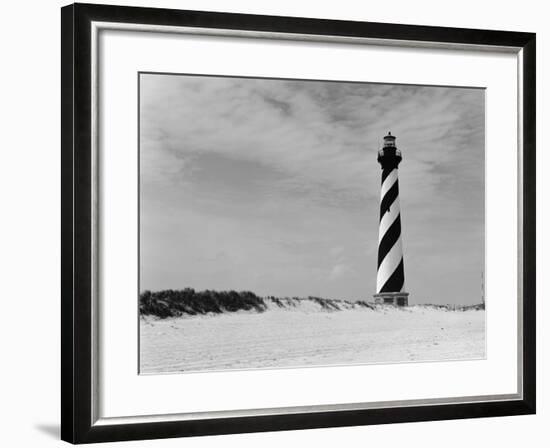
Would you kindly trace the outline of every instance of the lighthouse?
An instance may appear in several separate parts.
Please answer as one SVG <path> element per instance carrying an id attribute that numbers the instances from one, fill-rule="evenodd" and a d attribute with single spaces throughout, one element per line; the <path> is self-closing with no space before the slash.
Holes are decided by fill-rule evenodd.
<path id="1" fill-rule="evenodd" d="M 401 223 L 398 178 L 398 166 L 402 159 L 401 151 L 396 147 L 396 137 L 389 132 L 384 138 L 383 148 L 378 151 L 378 161 L 382 168 L 381 183 L 379 233 L 378 246 L 377 278 L 376 293 L 374 297 L 376 303 L 392 304 L 398 306 L 408 306 L 408 294 L 405 290 L 404 263 L 401 236 Z"/>

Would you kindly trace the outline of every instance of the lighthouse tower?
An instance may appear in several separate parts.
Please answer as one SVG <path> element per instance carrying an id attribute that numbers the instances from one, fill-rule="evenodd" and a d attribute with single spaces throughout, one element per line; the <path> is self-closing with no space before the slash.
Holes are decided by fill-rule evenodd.
<path id="1" fill-rule="evenodd" d="M 401 237 L 401 227 L 398 180 L 398 166 L 402 159 L 401 151 L 396 146 L 396 137 L 389 132 L 384 138 L 384 147 L 378 151 L 378 161 L 382 167 L 381 186 L 381 195 L 378 248 L 378 261 L 376 294 L 374 294 L 375 302 L 403 306 L 408 306 L 408 294 L 404 289 L 404 264 Z"/>

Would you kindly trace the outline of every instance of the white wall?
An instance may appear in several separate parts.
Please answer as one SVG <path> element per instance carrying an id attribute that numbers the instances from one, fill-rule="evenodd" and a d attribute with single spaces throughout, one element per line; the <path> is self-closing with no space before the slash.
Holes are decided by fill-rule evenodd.
<path id="1" fill-rule="evenodd" d="M 63 444 L 58 440 L 59 410 L 59 174 L 59 70 L 60 8 L 65 2 L 28 0 L 19 2 L 4 2 L 1 15 L 0 126 L 0 254 L 2 295 L 0 299 L 0 440 L 3 446 L 49 447 Z M 550 103 L 549 91 L 542 81 L 548 78 L 550 32 L 548 28 L 549 15 L 540 1 L 493 2 L 476 0 L 463 0 L 459 2 L 390 0 L 374 2 L 347 0 L 324 2 L 308 2 L 304 0 L 231 0 L 118 1 L 122 4 L 298 16 L 527 31 L 538 32 L 538 229 L 538 278 L 543 279 L 550 273 L 543 263 L 543 252 L 548 253 L 548 241 L 541 230 L 550 224 L 550 202 L 541 200 L 550 187 L 550 180 L 542 178 L 543 168 L 549 168 L 550 160 L 543 150 L 546 142 L 542 119 Z M 544 323 L 550 316 L 547 307 L 543 302 L 549 291 L 548 283 L 538 281 L 539 415 L 533 416 L 422 423 L 185 439 L 186 446 L 195 447 L 317 446 L 398 446 L 447 447 L 481 446 L 486 443 L 501 447 L 510 447 L 525 443 L 537 447 L 547 446 L 549 437 L 550 397 L 542 377 L 547 376 L 549 331 Z M 182 440 L 130 442 L 124 446 L 181 446 Z"/>

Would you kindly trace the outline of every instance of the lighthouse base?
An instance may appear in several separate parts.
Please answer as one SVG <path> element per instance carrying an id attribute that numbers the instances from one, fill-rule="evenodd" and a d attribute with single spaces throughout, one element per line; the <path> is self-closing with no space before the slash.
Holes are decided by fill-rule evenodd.
<path id="1" fill-rule="evenodd" d="M 375 294 L 373 296 L 376 304 L 387 304 L 397 306 L 408 306 L 408 299 L 409 293 L 405 292 L 387 292 L 383 293 Z"/>

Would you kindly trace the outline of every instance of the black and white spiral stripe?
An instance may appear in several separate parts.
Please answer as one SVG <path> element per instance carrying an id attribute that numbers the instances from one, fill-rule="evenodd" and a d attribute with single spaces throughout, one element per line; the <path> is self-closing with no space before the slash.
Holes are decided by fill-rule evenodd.
<path id="1" fill-rule="evenodd" d="M 397 168 L 391 168 L 382 170 L 382 178 L 380 212 L 378 255 L 377 286 L 377 293 L 396 292 L 400 292 L 404 290 L 404 271 L 403 254 L 401 238 L 401 224 L 399 199 L 398 172 Z"/>

